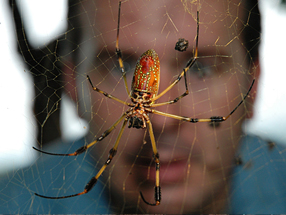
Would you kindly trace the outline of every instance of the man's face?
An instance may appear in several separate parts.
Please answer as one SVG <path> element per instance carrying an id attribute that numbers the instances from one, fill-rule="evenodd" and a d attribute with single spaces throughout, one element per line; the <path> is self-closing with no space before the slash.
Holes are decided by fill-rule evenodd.
<path id="1" fill-rule="evenodd" d="M 127 73 L 128 88 L 130 87 L 136 60 L 147 50 L 152 48 L 159 54 L 161 69 L 159 93 L 173 82 L 192 56 L 195 47 L 196 29 L 196 9 L 200 10 L 199 56 L 197 63 L 187 74 L 189 94 L 177 103 L 156 108 L 156 110 L 181 116 L 186 116 L 194 118 L 209 118 L 213 116 L 227 116 L 240 101 L 248 89 L 252 78 L 248 74 L 248 67 L 246 55 L 241 37 L 243 7 L 235 2 L 203 0 L 200 8 L 195 4 L 164 0 L 166 1 L 127 1 L 122 3 L 119 43 Z M 241 126 L 246 113 L 246 107 L 244 103 L 228 120 L 216 126 L 212 126 L 207 123 L 201 123 L 193 124 L 153 114 L 150 115 L 160 159 L 160 184 L 162 192 L 162 198 L 161 205 L 154 207 L 146 205 L 140 197 L 139 190 L 143 193 L 147 201 L 154 203 L 155 167 L 150 139 L 147 130 L 131 128 L 126 128 L 119 143 L 118 152 L 107 169 L 102 175 L 101 179 L 104 184 L 110 179 L 110 192 L 112 196 L 112 203 L 122 212 L 175 213 L 186 213 L 194 211 L 205 212 L 221 212 L 227 199 L 228 185 L 238 143 L 241 138 Z M 89 75 L 92 81 L 98 88 L 127 102 L 131 102 L 127 95 L 122 77 L 116 60 L 115 49 L 118 7 L 117 1 L 85 1 L 83 5 L 90 23 L 84 23 L 93 37 L 83 42 L 87 44 L 95 40 L 96 46 L 87 45 L 89 49 L 96 49 L 96 55 L 88 57 L 89 67 L 84 73 Z M 92 114 L 87 114 L 90 125 L 91 138 L 97 137 L 107 129 L 129 108 L 92 90 L 88 82 L 83 82 L 90 90 L 84 94 L 90 96 Z M 98 169 L 106 161 L 109 151 L 115 143 L 121 124 L 119 124 L 111 134 L 93 148 L 96 156 Z M 184 93 L 185 89 L 184 78 L 167 93 L 159 99 L 156 103 L 172 100 Z M 180 37 L 189 40 L 189 47 L 187 52 L 178 52 L 173 48 Z"/>

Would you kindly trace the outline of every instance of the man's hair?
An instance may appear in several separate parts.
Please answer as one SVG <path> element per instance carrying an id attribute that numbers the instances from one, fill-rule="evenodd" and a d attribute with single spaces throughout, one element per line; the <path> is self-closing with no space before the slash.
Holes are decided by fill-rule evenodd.
<path id="1" fill-rule="evenodd" d="M 243 41 L 247 50 L 249 62 L 256 61 L 258 57 L 259 51 L 260 38 L 261 30 L 261 23 L 260 14 L 258 6 L 258 1 L 256 0 L 246 0 L 245 2 L 245 6 L 248 13 L 245 14 L 244 18 L 246 26 L 243 32 Z"/>

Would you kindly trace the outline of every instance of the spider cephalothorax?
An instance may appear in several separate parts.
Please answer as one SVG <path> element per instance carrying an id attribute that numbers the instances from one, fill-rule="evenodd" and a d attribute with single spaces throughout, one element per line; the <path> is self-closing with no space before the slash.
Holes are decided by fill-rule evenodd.
<path id="1" fill-rule="evenodd" d="M 152 94 L 150 93 L 133 90 L 132 93 L 131 97 L 131 101 L 133 102 L 132 106 L 130 110 L 130 113 L 128 113 L 127 117 L 129 121 L 129 123 L 128 128 L 132 128 L 131 127 L 139 129 L 142 128 L 142 129 L 146 128 L 146 121 L 150 120 L 149 119 L 148 115 L 150 111 L 146 110 L 146 108 L 149 108 L 152 102 L 151 97 Z"/>
<path id="2" fill-rule="evenodd" d="M 142 129 L 146 128 L 146 121 L 150 120 L 149 119 L 148 114 L 146 111 L 142 101 L 143 101 L 142 97 L 139 97 L 133 104 L 134 106 L 130 108 L 130 112 L 127 114 L 126 118 L 128 118 L 129 123 L 128 128 L 132 128 L 131 127 L 139 129 L 142 128 Z M 136 102 L 137 101 L 139 102 Z"/>

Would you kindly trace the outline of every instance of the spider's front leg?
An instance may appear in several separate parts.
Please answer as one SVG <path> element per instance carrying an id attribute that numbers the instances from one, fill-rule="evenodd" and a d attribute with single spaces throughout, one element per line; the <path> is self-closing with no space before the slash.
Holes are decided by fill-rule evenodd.
<path id="1" fill-rule="evenodd" d="M 89 76 L 87 74 L 87 78 L 93 90 L 102 94 L 106 97 L 114 100 L 128 106 L 132 106 L 131 104 L 121 100 L 112 95 L 105 92 L 94 86 Z"/>
<path id="2" fill-rule="evenodd" d="M 116 46 L 116 50 L 115 52 L 117 56 L 118 61 L 121 72 L 123 77 L 126 90 L 127 93 L 129 97 L 131 97 L 130 94 L 129 88 L 128 88 L 126 76 L 126 72 L 124 68 L 122 57 L 122 53 L 119 47 L 119 35 L 120 19 L 121 3 L 121 1 L 119 1 L 118 17 L 117 32 Z"/>
<path id="3" fill-rule="evenodd" d="M 191 68 L 196 61 L 198 56 L 198 47 L 199 29 L 199 11 L 197 11 L 197 28 L 196 45 L 195 52 L 193 56 L 188 62 L 186 66 L 181 73 L 173 83 L 171 84 L 163 91 L 158 95 L 153 98 L 152 99 L 153 103 L 155 101 L 165 94 L 177 84 L 181 79 L 184 75 L 185 80 L 185 84 L 186 92 L 180 96 L 175 99 L 171 101 L 162 103 L 158 103 L 157 105 L 153 105 L 154 107 L 157 106 L 161 106 L 167 104 L 171 104 L 176 102 L 180 99 L 187 95 L 188 95 L 189 92 L 188 91 L 186 75 L 187 71 Z"/>

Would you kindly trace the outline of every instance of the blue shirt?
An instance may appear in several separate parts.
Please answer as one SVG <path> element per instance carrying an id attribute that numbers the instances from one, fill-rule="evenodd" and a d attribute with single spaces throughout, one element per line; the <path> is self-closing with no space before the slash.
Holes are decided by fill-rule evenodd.
<path id="1" fill-rule="evenodd" d="M 268 143 L 256 137 L 248 136 L 242 140 L 241 148 L 238 152 L 242 159 L 243 163 L 242 165 L 235 167 L 233 175 L 232 188 L 230 193 L 231 213 L 241 214 L 244 213 L 252 214 L 271 213 L 286 213 L 286 149 L 283 145 L 276 144 L 272 149 Z"/>
<path id="2" fill-rule="evenodd" d="M 47 155 L 39 153 L 39 157 L 30 167 L 6 174 L 1 176 L 0 185 L 0 214 L 6 214 L 15 213 L 26 214 L 30 213 L 37 214 L 42 213 L 46 214 L 51 213 L 64 214 L 68 213 L 75 214 L 98 213 L 96 214 L 110 213 L 108 202 L 106 198 L 105 187 L 106 182 L 99 180 L 92 190 L 87 194 L 76 197 L 56 200 L 41 198 L 34 195 L 35 192 L 41 194 L 49 196 L 59 196 L 72 194 L 82 192 L 85 186 L 90 179 L 95 176 L 97 172 L 97 168 L 95 168 L 96 162 L 88 152 L 77 156 L 68 157 Z M 45 148 L 45 151 L 57 153 L 69 153 L 74 151 L 85 144 L 85 140 L 81 139 L 71 143 L 64 143 L 60 142 L 52 144 L 51 147 Z"/>
<path id="3" fill-rule="evenodd" d="M 40 155 L 33 165 L 27 168 L 8 173 L 1 176 L 0 183 L 0 213 L 46 213 L 60 213 L 64 214 L 69 213 L 78 213 L 82 214 L 89 213 L 95 214 L 112 213 L 111 207 L 108 196 L 108 182 L 99 180 L 92 190 L 87 194 L 81 196 L 70 198 L 57 200 L 40 198 L 34 195 L 35 192 L 49 196 L 59 196 L 72 194 L 82 192 L 87 182 L 96 174 L 99 167 L 96 163 L 95 159 L 88 152 L 79 156 L 73 157 L 67 157 L 44 155 Z M 268 144 L 260 139 L 248 136 L 241 141 L 241 147 L 238 153 L 242 160 L 242 164 L 234 168 L 229 199 L 229 212 L 238 214 L 245 213 L 286 213 L 286 148 L 278 145 L 269 150 Z M 59 142 L 44 150 L 59 153 L 69 153 L 74 151 L 85 144 L 85 140 L 83 139 L 70 143 L 63 143 Z"/>

